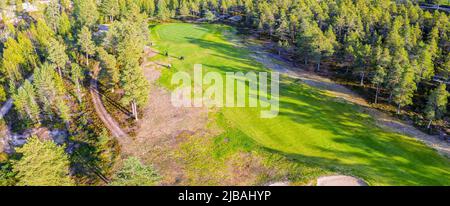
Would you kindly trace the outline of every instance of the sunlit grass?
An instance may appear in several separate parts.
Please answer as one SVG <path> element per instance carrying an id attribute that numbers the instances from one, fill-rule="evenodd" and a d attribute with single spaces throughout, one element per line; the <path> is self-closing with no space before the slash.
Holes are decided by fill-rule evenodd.
<path id="1" fill-rule="evenodd" d="M 278 117 L 271 119 L 260 119 L 260 108 L 224 108 L 211 115 L 216 117 L 216 124 L 224 128 L 225 132 L 217 137 L 212 143 L 213 147 L 208 151 L 212 157 L 219 159 L 224 156 L 231 156 L 238 151 L 264 151 L 285 157 L 305 166 L 311 178 L 315 177 L 311 172 L 319 174 L 324 170 L 328 170 L 361 177 L 373 185 L 450 185 L 450 162 L 423 144 L 411 138 L 378 128 L 369 116 L 360 112 L 358 106 L 340 102 L 326 95 L 322 91 L 305 85 L 283 76 L 280 85 L 280 113 Z M 160 84 L 168 88 L 174 88 L 170 84 L 171 75 L 177 71 L 192 72 L 194 64 L 202 64 L 205 72 L 210 71 L 217 71 L 223 73 L 230 71 L 268 71 L 261 64 L 251 59 L 246 49 L 236 47 L 220 34 L 224 31 L 231 30 L 228 26 L 212 25 L 176 24 L 157 25 L 151 33 L 159 51 L 167 50 L 172 57 L 184 56 L 185 60 L 181 61 L 174 58 L 171 62 L 173 68 L 163 72 Z M 225 138 L 230 139 L 225 143 L 221 140 Z M 157 60 L 165 60 L 160 55 Z"/>

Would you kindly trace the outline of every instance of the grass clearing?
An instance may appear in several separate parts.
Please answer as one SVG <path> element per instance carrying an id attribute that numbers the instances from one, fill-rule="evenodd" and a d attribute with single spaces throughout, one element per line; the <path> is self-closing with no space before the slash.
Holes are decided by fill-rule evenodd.
<path id="1" fill-rule="evenodd" d="M 224 133 L 208 141 L 189 145 L 190 141 L 182 146 L 185 155 L 199 151 L 199 157 L 186 163 L 192 172 L 203 168 L 205 175 L 220 171 L 223 174 L 217 174 L 217 179 L 230 173 L 225 165 L 241 152 L 259 153 L 262 158 L 261 164 L 274 169 L 283 164 L 287 165 L 280 174 L 263 177 L 268 172 L 261 172 L 258 182 L 284 176 L 295 182 L 305 182 L 322 174 L 333 172 L 352 175 L 362 178 L 372 185 L 450 185 L 450 161 L 413 138 L 381 130 L 369 116 L 360 112 L 357 106 L 337 101 L 322 91 L 297 82 L 282 75 L 280 82 L 280 115 L 272 119 L 259 119 L 259 108 L 224 108 L 214 114 L 215 123 L 224 129 Z M 221 34 L 232 29 L 228 26 L 216 25 L 200 25 L 176 23 L 155 26 L 151 32 L 158 51 L 168 51 L 170 56 L 185 56 L 185 61 L 171 60 L 172 69 L 163 71 L 159 84 L 172 90 L 174 86 L 170 85 L 171 75 L 178 70 L 192 73 L 194 64 L 202 64 L 204 72 L 213 71 L 224 73 L 228 71 L 268 71 L 262 65 L 249 57 L 249 51 L 235 46 Z M 168 59 L 161 55 L 153 58 L 160 60 Z M 208 165 L 216 165 L 212 171 L 208 169 Z M 214 180 L 207 180 L 207 184 L 216 184 Z M 213 146 L 206 149 L 200 149 L 206 145 Z M 206 158 L 212 161 L 202 161 Z"/>

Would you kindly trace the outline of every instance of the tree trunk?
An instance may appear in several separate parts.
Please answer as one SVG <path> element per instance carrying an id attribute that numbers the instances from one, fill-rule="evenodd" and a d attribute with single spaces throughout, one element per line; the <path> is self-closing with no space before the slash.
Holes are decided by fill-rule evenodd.
<path id="1" fill-rule="evenodd" d="M 86 56 L 86 66 L 89 67 L 89 57 L 87 53 Z"/>
<path id="2" fill-rule="evenodd" d="M 400 114 L 400 111 L 401 105 L 399 104 L 398 103 L 397 114 Z"/>
<path id="3" fill-rule="evenodd" d="M 375 102 L 373 103 L 377 104 L 378 100 L 379 91 L 380 91 L 379 85 L 377 85 L 375 98 Z"/>
<path id="4" fill-rule="evenodd" d="M 320 70 L 320 59 L 319 62 L 317 64 L 317 72 L 321 71 Z"/>
<path id="5" fill-rule="evenodd" d="M 135 122 L 136 121 L 140 120 L 138 119 L 138 115 L 136 103 L 133 99 L 132 106 L 132 111 L 135 118 Z"/>
<path id="6" fill-rule="evenodd" d="M 360 86 L 364 86 L 364 78 L 365 74 L 366 73 L 362 72 L 361 73 Z"/>
<path id="7" fill-rule="evenodd" d="M 432 123 L 432 119 L 430 119 L 428 125 L 427 124 L 427 129 L 430 129 Z"/>
<path id="8" fill-rule="evenodd" d="M 60 67 L 57 67 L 59 76 L 62 77 L 62 72 Z"/>
<path id="9" fill-rule="evenodd" d="M 390 104 L 392 100 L 393 93 L 391 90 L 389 97 L 388 103 Z"/>
<path id="10" fill-rule="evenodd" d="M 79 103 L 82 103 L 81 92 L 80 83 L 77 83 L 77 94 Z"/>

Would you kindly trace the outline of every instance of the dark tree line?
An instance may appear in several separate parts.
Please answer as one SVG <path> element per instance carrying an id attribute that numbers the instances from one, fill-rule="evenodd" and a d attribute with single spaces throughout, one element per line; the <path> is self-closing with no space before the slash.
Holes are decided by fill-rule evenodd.
<path id="1" fill-rule="evenodd" d="M 400 0 L 395 1 L 387 0 L 257 0 L 136 0 L 142 11 L 146 13 L 150 18 L 162 21 L 181 16 L 202 17 L 210 19 L 221 19 L 224 15 L 228 17 L 238 15 L 242 16 L 241 26 L 254 28 L 262 35 L 268 36 L 275 41 L 280 49 L 287 49 L 295 61 L 304 63 L 305 65 L 314 64 L 316 71 L 321 71 L 321 62 L 332 60 L 344 66 L 348 79 L 356 79 L 361 86 L 374 88 L 373 102 L 378 103 L 381 96 L 397 107 L 397 114 L 404 107 L 412 105 L 431 121 L 442 118 L 446 113 L 448 92 L 446 86 L 450 80 L 450 20 L 446 13 L 437 11 L 433 12 L 422 10 L 416 1 Z M 127 0 L 105 0 L 100 15 L 110 19 L 121 18 L 121 8 Z M 118 6 L 112 13 L 109 4 Z M 436 93 L 437 88 L 442 92 Z"/>

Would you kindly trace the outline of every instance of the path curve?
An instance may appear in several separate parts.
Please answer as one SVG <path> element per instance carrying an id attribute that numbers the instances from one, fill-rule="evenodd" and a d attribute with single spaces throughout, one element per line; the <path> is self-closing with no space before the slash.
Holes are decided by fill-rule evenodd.
<path id="1" fill-rule="evenodd" d="M 90 82 L 90 92 L 92 101 L 94 105 L 95 110 L 97 114 L 105 125 L 110 131 L 113 136 L 116 137 L 120 144 L 122 144 L 126 142 L 128 137 L 128 135 L 123 131 L 119 125 L 111 116 L 107 111 L 102 102 L 101 97 L 98 90 L 98 81 L 93 78 Z"/>
<path id="2" fill-rule="evenodd" d="M 92 101 L 94 105 L 95 110 L 97 114 L 108 129 L 111 133 L 118 141 L 122 145 L 129 143 L 129 137 L 127 133 L 123 131 L 119 124 L 117 122 L 108 112 L 104 106 L 98 87 L 98 80 L 92 76 L 90 83 L 90 92 Z M 148 56 L 144 59 L 147 60 L 157 54 L 157 53 L 153 51 L 150 47 L 145 47 L 145 52 Z M 143 66 L 149 61 L 144 61 Z"/>
<path id="3" fill-rule="evenodd" d="M 1 119 L 9 112 L 13 105 L 13 99 L 11 98 L 9 98 L 6 102 L 0 109 L 0 119 Z"/>

